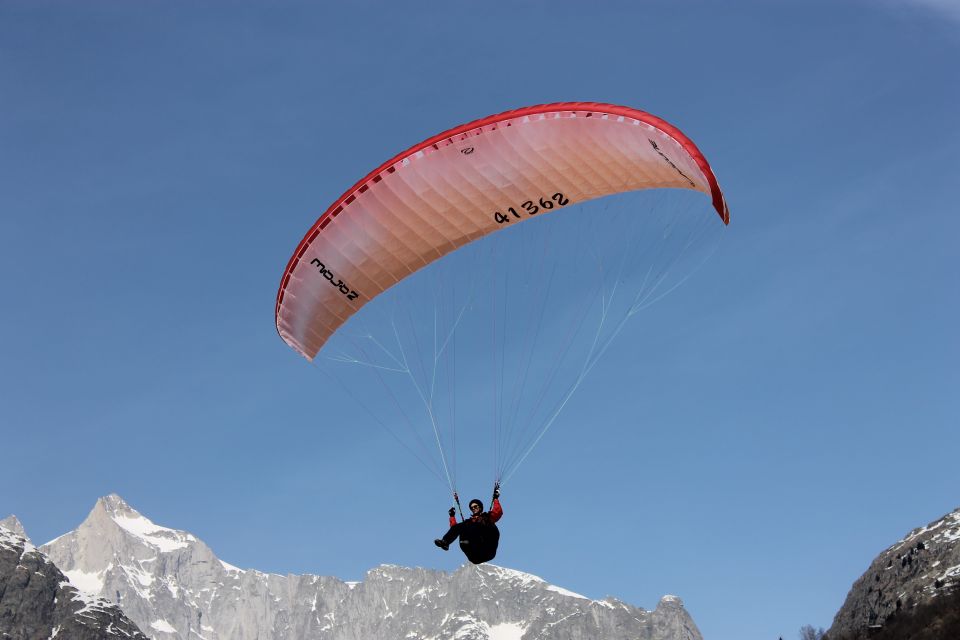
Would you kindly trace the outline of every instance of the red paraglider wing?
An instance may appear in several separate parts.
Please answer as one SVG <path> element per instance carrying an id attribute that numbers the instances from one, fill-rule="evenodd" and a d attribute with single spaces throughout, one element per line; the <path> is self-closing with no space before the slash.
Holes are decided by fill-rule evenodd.
<path id="1" fill-rule="evenodd" d="M 441 133 L 395 156 L 362 179 L 330 206 L 306 234 L 286 267 L 277 296 L 276 323 L 280 337 L 305 357 L 312 360 L 329 337 L 364 304 L 412 273 L 465 244 L 529 218 L 614 193 L 655 188 L 683 188 L 707 193 L 724 223 L 730 222 L 727 205 L 709 164 L 691 140 L 667 122 L 639 110 L 607 104 L 575 102 L 534 106 L 494 115 Z"/>

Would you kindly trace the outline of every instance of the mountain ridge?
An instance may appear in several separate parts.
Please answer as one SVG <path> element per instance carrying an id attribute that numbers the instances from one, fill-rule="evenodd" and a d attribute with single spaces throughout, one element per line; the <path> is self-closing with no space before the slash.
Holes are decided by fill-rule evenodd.
<path id="1" fill-rule="evenodd" d="M 678 596 L 665 596 L 651 612 L 611 598 L 594 600 L 548 583 L 534 575 L 494 565 L 465 565 L 451 573 L 383 564 L 368 571 L 361 582 L 347 582 L 334 577 L 290 574 L 285 576 L 238 568 L 220 560 L 206 544 L 188 532 L 156 525 L 115 494 L 101 497 L 80 526 L 40 547 L 78 587 L 117 602 L 138 626 L 157 640 L 237 640 L 303 638 L 362 640 L 403 637 L 412 640 L 427 640 L 456 637 L 460 640 L 518 640 L 523 637 L 543 639 L 640 637 L 651 640 L 703 640 L 698 629 Z"/>

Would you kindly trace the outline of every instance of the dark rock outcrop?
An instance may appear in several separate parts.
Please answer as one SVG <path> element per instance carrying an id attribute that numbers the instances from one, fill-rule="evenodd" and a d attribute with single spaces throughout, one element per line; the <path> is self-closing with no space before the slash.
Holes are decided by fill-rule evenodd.
<path id="1" fill-rule="evenodd" d="M 146 636 L 126 617 L 117 606 L 101 599 L 87 596 L 77 591 L 59 569 L 24 537 L 4 527 L 0 527 L 0 638 L 7 640 L 46 640 L 50 638 L 63 638 L 71 640 L 102 640 L 116 638 L 147 640 Z"/>
<path id="2" fill-rule="evenodd" d="M 920 608 L 928 608 L 939 597 L 947 596 L 960 588 L 960 508 L 944 517 L 912 532 L 878 556 L 863 575 L 854 583 L 842 607 L 836 615 L 826 637 L 834 639 L 854 637 L 867 632 L 877 633 L 894 619 L 908 615 Z"/>

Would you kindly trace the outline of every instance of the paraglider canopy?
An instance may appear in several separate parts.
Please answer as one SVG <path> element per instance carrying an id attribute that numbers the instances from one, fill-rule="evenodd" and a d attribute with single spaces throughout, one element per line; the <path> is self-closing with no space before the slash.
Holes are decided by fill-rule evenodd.
<path id="1" fill-rule="evenodd" d="M 286 266 L 278 292 L 275 313 L 277 330 L 286 343 L 311 361 L 334 332 L 365 304 L 411 274 L 467 243 L 537 216 L 606 195 L 628 191 L 659 188 L 677 188 L 704 192 L 725 224 L 729 222 L 729 210 L 709 164 L 691 140 L 666 121 L 634 108 L 598 103 L 572 102 L 532 106 L 491 116 L 438 134 L 383 163 L 339 197 L 310 228 Z"/>

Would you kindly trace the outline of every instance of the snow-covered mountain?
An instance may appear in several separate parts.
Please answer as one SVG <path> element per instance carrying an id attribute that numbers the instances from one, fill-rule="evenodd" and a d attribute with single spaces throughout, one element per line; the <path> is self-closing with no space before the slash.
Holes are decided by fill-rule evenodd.
<path id="1" fill-rule="evenodd" d="M 116 605 L 103 599 L 79 592 L 69 584 L 66 578 L 48 558 L 31 544 L 17 520 L 12 516 L 0 522 L 0 638 L 8 640 L 24 640 L 62 638 L 69 640 L 106 640 L 113 639 L 146 640 L 146 636 L 128 619 Z"/>
<path id="2" fill-rule="evenodd" d="M 242 570 L 220 561 L 205 544 L 189 533 L 158 526 L 138 513 L 115 494 L 100 499 L 85 521 L 75 530 L 41 547 L 79 589 L 113 600 L 148 635 L 159 640 L 235 640 L 274 639 L 373 640 L 377 639 L 438 640 L 604 639 L 703 640 L 679 598 L 666 595 L 652 612 L 609 598 L 598 602 L 554 586 L 532 575 L 491 565 L 466 565 L 453 573 L 385 565 L 369 571 L 363 581 L 351 584 L 332 577 L 266 574 L 253 570 Z"/>

